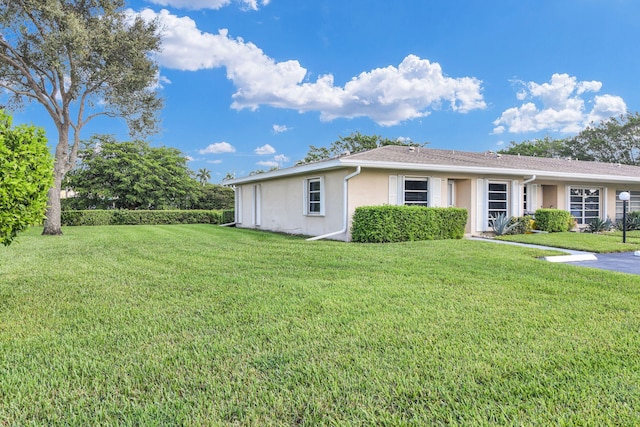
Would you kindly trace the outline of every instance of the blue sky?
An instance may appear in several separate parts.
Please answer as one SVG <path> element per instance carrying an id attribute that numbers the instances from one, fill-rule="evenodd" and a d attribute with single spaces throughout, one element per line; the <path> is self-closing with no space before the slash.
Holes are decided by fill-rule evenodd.
<path id="1" fill-rule="evenodd" d="M 159 55 L 161 92 L 166 101 L 161 134 L 152 138 L 153 144 L 177 147 L 189 156 L 191 169 L 207 168 L 212 171 L 212 182 L 220 182 L 229 171 L 239 177 L 254 170 L 290 166 L 304 157 L 310 145 L 324 146 L 355 131 L 428 143 L 430 147 L 473 151 L 496 150 L 524 140 L 543 136 L 562 137 L 576 134 L 590 122 L 640 109 L 640 42 L 640 2 L 633 0 L 550 0 L 440 1 L 418 0 L 137 0 L 128 2 L 129 9 L 149 19 L 158 18 L 163 26 L 163 50 Z M 129 138 L 121 120 L 99 119 L 85 128 L 82 135 L 86 139 L 93 133 L 110 133 L 125 141 Z M 32 122 L 46 128 L 52 141 L 56 139 L 50 120 L 36 104 L 16 116 L 16 122 Z"/>

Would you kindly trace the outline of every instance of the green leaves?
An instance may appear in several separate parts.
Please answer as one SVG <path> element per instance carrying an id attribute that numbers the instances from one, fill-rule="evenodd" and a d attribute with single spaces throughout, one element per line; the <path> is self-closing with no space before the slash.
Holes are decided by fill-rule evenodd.
<path id="1" fill-rule="evenodd" d="M 640 114 L 636 112 L 610 118 L 598 124 L 593 123 L 573 138 L 554 140 L 548 136 L 544 138 L 525 141 L 519 143 L 511 142 L 510 147 L 499 152 L 503 154 L 519 154 L 527 156 L 549 157 L 553 158 L 568 157 L 580 160 L 635 165 L 640 165 Z"/>
<path id="2" fill-rule="evenodd" d="M 47 192 L 53 183 L 52 158 L 47 147 L 47 141 L 42 129 L 31 126 L 23 125 L 12 127 L 12 118 L 0 110 L 0 243 L 6 246 L 12 243 L 19 232 L 31 225 L 39 223 L 43 220 L 47 201 Z"/>
<path id="3" fill-rule="evenodd" d="M 383 243 L 428 240 L 455 239 L 463 238 L 468 214 L 465 209 L 455 208 L 429 208 L 417 206 L 365 206 L 356 208 L 353 216 L 352 235 L 352 241 L 362 243 Z"/>
<path id="4" fill-rule="evenodd" d="M 412 146 L 426 146 L 428 142 L 421 144 L 399 139 L 395 140 L 384 138 L 379 135 L 364 135 L 357 131 L 345 137 L 340 136 L 338 140 L 332 143 L 330 147 L 316 147 L 311 145 L 307 155 L 300 163 L 306 163 L 323 160 L 342 155 L 347 152 L 351 153 L 355 153 L 389 145 Z"/>
<path id="5" fill-rule="evenodd" d="M 67 175 L 65 185 L 74 189 L 77 195 L 73 202 L 73 207 L 79 209 L 95 208 L 102 209 L 110 208 L 125 209 L 168 209 L 189 206 L 198 189 L 197 182 L 190 176 L 190 172 L 186 164 L 186 159 L 178 149 L 167 147 L 152 147 L 146 142 L 141 141 L 125 142 L 117 142 L 112 136 L 96 136 L 90 140 L 86 148 L 79 155 L 81 161 L 79 167 Z"/>

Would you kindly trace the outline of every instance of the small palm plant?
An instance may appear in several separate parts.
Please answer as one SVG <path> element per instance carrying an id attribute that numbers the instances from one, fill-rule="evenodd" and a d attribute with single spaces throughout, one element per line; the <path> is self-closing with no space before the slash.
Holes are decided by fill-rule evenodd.
<path id="1" fill-rule="evenodd" d="M 499 236 L 509 234 L 518 226 L 518 223 L 512 221 L 512 218 L 507 216 L 503 213 L 500 213 L 497 217 L 493 217 L 490 222 L 490 225 L 494 232 L 496 236 Z"/>
<path id="2" fill-rule="evenodd" d="M 606 220 L 601 218 L 593 218 L 589 223 L 585 231 L 592 233 L 599 233 L 612 230 L 613 225 L 612 221 L 608 217 Z"/>

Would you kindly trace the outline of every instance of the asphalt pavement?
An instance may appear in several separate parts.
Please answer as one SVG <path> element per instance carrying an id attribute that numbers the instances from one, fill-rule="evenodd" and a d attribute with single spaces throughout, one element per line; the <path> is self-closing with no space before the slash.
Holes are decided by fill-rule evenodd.
<path id="1" fill-rule="evenodd" d="M 473 237 L 470 239 L 475 240 L 529 247 L 566 252 L 568 255 L 544 257 L 544 259 L 551 262 L 561 262 L 578 266 L 602 269 L 632 274 L 640 275 L 640 256 L 636 256 L 634 252 L 613 253 L 601 254 L 550 247 L 544 246 L 502 241 L 500 240 Z"/>
<path id="2" fill-rule="evenodd" d="M 632 274 L 640 275 L 640 256 L 635 256 L 633 252 L 625 252 L 621 253 L 595 254 L 597 260 L 577 261 L 570 261 L 566 263 L 586 267 L 617 271 Z"/>

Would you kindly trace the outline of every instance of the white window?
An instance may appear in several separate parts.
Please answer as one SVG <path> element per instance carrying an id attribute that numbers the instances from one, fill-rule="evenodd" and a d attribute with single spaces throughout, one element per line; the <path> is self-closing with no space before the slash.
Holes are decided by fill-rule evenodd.
<path id="1" fill-rule="evenodd" d="M 488 207 L 488 220 L 490 221 L 502 214 L 509 216 L 509 199 L 508 182 L 498 182 L 492 181 L 488 183 L 487 199 Z"/>
<path id="2" fill-rule="evenodd" d="M 578 224 L 589 224 L 594 219 L 600 217 L 601 189 L 599 188 L 586 188 L 570 187 L 570 213 L 576 219 Z"/>
<path id="3" fill-rule="evenodd" d="M 403 199 L 403 203 L 407 205 L 428 206 L 428 178 L 420 177 L 404 177 Z"/>
<path id="4" fill-rule="evenodd" d="M 620 190 L 616 190 L 616 219 L 622 219 L 623 215 L 623 202 L 619 198 L 619 194 L 623 191 L 627 191 L 630 195 L 630 199 L 627 203 L 627 212 L 631 212 L 640 211 L 640 191 Z"/>
<path id="5" fill-rule="evenodd" d="M 324 215 L 324 181 L 323 177 L 316 177 L 316 178 L 305 179 L 305 200 L 304 213 L 305 215 L 318 216 Z"/>

